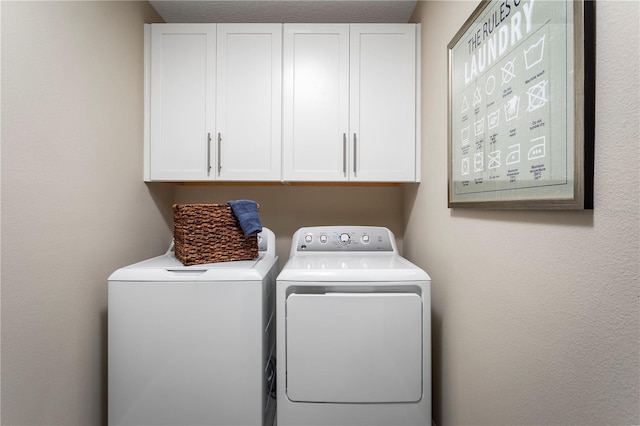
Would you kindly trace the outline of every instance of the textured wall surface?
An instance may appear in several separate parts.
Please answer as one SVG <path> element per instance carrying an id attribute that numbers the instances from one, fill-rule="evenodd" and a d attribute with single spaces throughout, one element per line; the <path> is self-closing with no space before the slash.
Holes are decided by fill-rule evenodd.
<path id="1" fill-rule="evenodd" d="M 151 0 L 150 2 L 167 22 L 200 22 L 235 23 L 239 22 L 280 23 L 291 23 L 295 22 L 314 23 L 336 22 L 349 23 L 374 23 L 379 22 L 384 23 L 407 22 L 416 4 L 416 0 L 342 0 L 338 1 L 332 0 L 271 0 L 211 1 Z"/>
<path id="2" fill-rule="evenodd" d="M 452 2 L 420 1 L 412 19 L 422 23 L 423 61 L 423 132 L 422 185 L 405 190 L 405 255 L 426 269 L 433 278 L 433 337 L 434 417 L 437 425 L 640 425 L 640 292 L 639 287 L 640 265 L 639 158 L 640 76 L 639 3 L 635 1 L 597 1 L 597 89 L 595 157 L 595 210 L 578 212 L 486 211 L 447 208 L 447 45 L 479 2 Z"/>
<path id="3" fill-rule="evenodd" d="M 159 18 L 147 3 L 137 2 L 2 2 L 2 256 L 1 273 L 2 425 L 98 425 L 106 423 L 106 352 L 107 276 L 118 267 L 154 255 L 165 249 L 170 232 L 168 223 L 156 205 L 170 203 L 171 192 L 165 188 L 148 189 L 142 181 L 143 89 L 143 22 Z"/>

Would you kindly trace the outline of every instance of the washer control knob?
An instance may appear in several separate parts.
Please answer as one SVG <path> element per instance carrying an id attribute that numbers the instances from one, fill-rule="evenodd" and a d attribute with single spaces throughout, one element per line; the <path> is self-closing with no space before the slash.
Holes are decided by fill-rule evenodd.
<path id="1" fill-rule="evenodd" d="M 328 239 L 327 235 L 325 234 L 323 234 L 319 236 L 320 243 L 324 244 L 327 243 Z"/>
<path id="2" fill-rule="evenodd" d="M 339 237 L 339 241 L 342 243 L 347 243 L 350 241 L 350 237 L 349 234 L 345 233 L 341 233 Z"/>
<path id="3" fill-rule="evenodd" d="M 361 239 L 362 243 L 367 244 L 370 242 L 370 238 L 369 235 L 365 234 L 363 234 Z"/>
<path id="4" fill-rule="evenodd" d="M 306 236 L 305 234 L 304 241 L 308 244 L 312 243 L 313 239 L 312 235 L 311 234 L 307 234 Z"/>

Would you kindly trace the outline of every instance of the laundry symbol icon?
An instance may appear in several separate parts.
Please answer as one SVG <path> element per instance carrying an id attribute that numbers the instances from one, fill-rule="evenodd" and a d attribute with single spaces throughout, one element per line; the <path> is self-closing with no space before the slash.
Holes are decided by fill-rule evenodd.
<path id="1" fill-rule="evenodd" d="M 501 68 L 502 72 L 502 85 L 504 85 L 510 82 L 516 76 L 515 73 L 515 62 L 516 58 L 513 59 L 513 60 L 506 63 L 504 67 Z"/>
<path id="2" fill-rule="evenodd" d="M 514 95 L 504 106 L 505 113 L 505 117 L 506 121 L 510 121 L 518 117 L 519 101 L 520 99 L 518 95 Z"/>
<path id="3" fill-rule="evenodd" d="M 466 157 L 461 160 L 461 175 L 469 175 L 470 171 L 470 162 L 468 157 Z"/>
<path id="4" fill-rule="evenodd" d="M 505 161 L 507 165 L 518 163 L 520 162 L 520 144 L 515 144 L 507 147 L 509 148 L 507 149 L 511 150 L 507 155 Z"/>
<path id="5" fill-rule="evenodd" d="M 491 129 L 496 128 L 499 124 L 499 116 L 500 110 L 498 107 L 498 109 L 488 115 L 488 128 Z"/>
<path id="6" fill-rule="evenodd" d="M 482 99 L 480 91 L 481 90 L 477 87 L 474 92 L 473 101 L 472 103 L 474 107 L 475 106 L 481 103 Z"/>
<path id="7" fill-rule="evenodd" d="M 495 77 L 491 74 L 487 79 L 486 83 L 485 84 L 485 92 L 487 95 L 491 95 L 495 89 L 496 83 Z"/>
<path id="8" fill-rule="evenodd" d="M 532 111 L 545 106 L 548 101 L 546 97 L 546 86 L 549 81 L 545 80 L 529 88 L 527 92 L 528 98 L 528 111 Z"/>
<path id="9" fill-rule="evenodd" d="M 545 35 L 543 35 L 538 41 L 523 52 L 524 53 L 525 65 L 526 69 L 529 69 L 542 61 L 544 52 L 544 47 Z"/>
<path id="10" fill-rule="evenodd" d="M 478 136 L 484 133 L 484 118 L 481 118 L 481 119 L 475 122 L 474 123 L 474 130 L 475 136 Z"/>
<path id="11" fill-rule="evenodd" d="M 488 154 L 488 169 L 492 169 L 499 168 L 501 165 L 501 150 L 497 150 L 492 152 Z"/>
<path id="12" fill-rule="evenodd" d="M 461 132 L 462 146 L 466 146 L 469 145 L 469 127 L 466 127 L 461 130 Z"/>
<path id="13" fill-rule="evenodd" d="M 484 170 L 484 168 L 483 153 L 481 152 L 479 153 L 474 154 L 474 172 L 480 172 Z"/>
<path id="14" fill-rule="evenodd" d="M 469 108 L 469 104 L 466 96 L 464 96 L 463 99 L 462 104 L 461 113 L 465 113 Z"/>
<path id="15" fill-rule="evenodd" d="M 542 137 L 535 138 L 530 141 L 536 145 L 531 147 L 528 153 L 528 160 L 536 159 L 544 157 L 546 154 L 546 136 L 540 136 Z"/>

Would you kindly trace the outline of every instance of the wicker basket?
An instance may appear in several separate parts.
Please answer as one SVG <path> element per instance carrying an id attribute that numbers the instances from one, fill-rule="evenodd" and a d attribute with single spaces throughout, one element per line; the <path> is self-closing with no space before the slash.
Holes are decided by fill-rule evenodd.
<path id="1" fill-rule="evenodd" d="M 173 208 L 174 216 L 174 229 L 175 257 L 185 265 L 189 265 L 253 259 L 258 257 L 257 235 L 245 236 L 234 213 L 228 204 L 174 204 Z"/>

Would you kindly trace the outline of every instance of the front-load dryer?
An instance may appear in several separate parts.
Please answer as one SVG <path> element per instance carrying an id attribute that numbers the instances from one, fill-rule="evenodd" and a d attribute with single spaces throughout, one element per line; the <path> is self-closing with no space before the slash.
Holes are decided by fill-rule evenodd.
<path id="1" fill-rule="evenodd" d="M 275 279 L 278 272 L 278 259 L 275 255 L 275 236 L 269 229 L 264 228 L 259 235 L 259 258 L 252 260 L 183 266 L 170 249 L 166 254 L 115 271 L 108 279 L 108 425 L 147 425 L 272 426 L 275 418 Z"/>
<path id="2" fill-rule="evenodd" d="M 289 259 L 277 279 L 276 292 L 277 344 L 277 394 L 278 426 L 414 426 L 431 425 L 430 278 L 427 273 L 399 255 L 393 234 L 387 228 L 356 226 L 303 227 L 294 234 Z"/>

